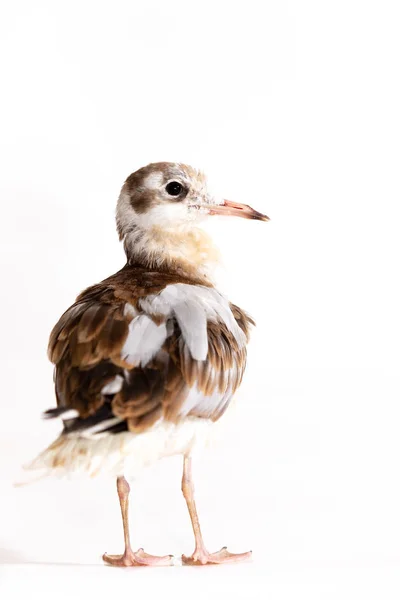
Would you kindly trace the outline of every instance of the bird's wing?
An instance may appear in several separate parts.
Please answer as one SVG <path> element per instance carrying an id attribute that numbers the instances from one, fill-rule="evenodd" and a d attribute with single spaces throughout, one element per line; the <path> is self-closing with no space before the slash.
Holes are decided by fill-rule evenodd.
<path id="1" fill-rule="evenodd" d="M 80 432 L 87 435 L 128 430 L 139 432 L 146 429 L 162 418 L 175 422 L 189 415 L 216 420 L 221 416 L 242 379 L 246 360 L 246 345 L 251 319 L 237 307 L 230 304 L 215 288 L 184 283 L 172 283 L 136 295 L 131 291 L 129 297 L 115 286 L 89 288 L 63 315 L 52 331 L 49 344 L 49 357 L 55 365 L 55 382 L 58 408 L 47 411 L 47 417 L 62 415 L 66 432 Z"/>

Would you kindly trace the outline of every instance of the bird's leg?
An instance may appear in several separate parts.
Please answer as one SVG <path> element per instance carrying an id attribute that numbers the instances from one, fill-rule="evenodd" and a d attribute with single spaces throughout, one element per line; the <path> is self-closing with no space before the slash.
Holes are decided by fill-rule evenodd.
<path id="1" fill-rule="evenodd" d="M 195 549 L 193 554 L 189 557 L 182 555 L 182 559 L 183 563 L 191 565 L 196 565 L 217 564 L 235 562 L 245 560 L 251 557 L 251 551 L 239 554 L 235 554 L 228 552 L 225 546 L 220 551 L 213 553 L 209 553 L 205 547 L 202 535 L 198 516 L 194 498 L 194 487 L 192 479 L 191 464 L 191 458 L 185 455 L 182 482 L 182 491 L 187 504 L 192 524 L 195 540 Z"/>
<path id="2" fill-rule="evenodd" d="M 115 566 L 166 566 L 174 564 L 172 555 L 162 556 L 163 557 L 149 555 L 141 548 L 135 552 L 131 549 L 130 541 L 128 517 L 128 509 L 130 486 L 124 476 L 117 477 L 117 489 L 120 503 L 123 525 L 124 534 L 125 550 L 122 555 L 103 555 L 103 560 L 108 563 Z"/>

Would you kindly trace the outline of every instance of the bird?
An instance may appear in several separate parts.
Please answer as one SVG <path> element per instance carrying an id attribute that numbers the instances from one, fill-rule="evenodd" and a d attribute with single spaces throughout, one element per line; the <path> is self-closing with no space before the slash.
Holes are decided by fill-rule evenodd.
<path id="1" fill-rule="evenodd" d="M 246 348 L 254 321 L 246 312 L 228 300 L 216 287 L 215 274 L 220 258 L 214 241 L 201 225 L 213 215 L 238 217 L 249 220 L 268 221 L 268 217 L 247 205 L 219 198 L 210 193 L 204 173 L 183 163 L 159 162 L 150 164 L 135 171 L 124 182 L 117 202 L 116 219 L 117 231 L 126 253 L 126 263 L 121 270 L 80 293 L 73 304 L 63 313 L 51 332 L 48 349 L 49 360 L 54 364 L 54 381 L 57 406 L 44 411 L 44 418 L 60 419 L 63 427 L 59 437 L 31 462 L 28 468 L 43 470 L 46 474 L 61 476 L 82 473 L 92 477 L 102 472 L 115 477 L 122 518 L 125 546 L 122 555 L 103 554 L 105 564 L 123 567 L 174 565 L 173 555 L 154 556 L 141 549 L 134 551 L 131 546 L 128 516 L 130 485 L 143 468 L 167 456 L 180 455 L 183 459 L 182 491 L 188 508 L 194 535 L 195 549 L 191 556 L 182 555 L 182 563 L 190 565 L 222 564 L 250 559 L 251 552 L 233 554 L 224 547 L 218 552 L 209 552 L 204 543 L 195 501 L 192 471 L 192 455 L 195 448 L 201 447 L 229 405 L 242 380 L 246 364 Z"/>

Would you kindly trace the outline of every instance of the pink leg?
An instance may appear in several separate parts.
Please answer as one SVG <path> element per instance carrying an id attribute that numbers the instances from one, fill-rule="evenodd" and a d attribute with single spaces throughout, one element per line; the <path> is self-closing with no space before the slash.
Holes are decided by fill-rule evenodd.
<path id="1" fill-rule="evenodd" d="M 235 554 L 228 552 L 225 546 L 220 551 L 213 553 L 209 553 L 206 549 L 204 544 L 194 498 L 194 487 L 192 479 L 191 466 L 191 458 L 184 456 L 184 465 L 182 481 L 182 491 L 186 501 L 191 519 L 195 540 L 195 549 L 193 554 L 189 557 L 182 555 L 182 559 L 183 563 L 191 565 L 197 565 L 216 564 L 237 562 L 245 560 L 251 557 L 252 551 L 239 554 Z"/>
<path id="2" fill-rule="evenodd" d="M 130 540 L 128 518 L 128 508 L 130 487 L 124 476 L 117 477 L 117 488 L 120 504 L 122 516 L 124 534 L 125 550 L 122 555 L 103 555 L 103 560 L 108 563 L 114 566 L 166 566 L 174 564 L 172 555 L 162 556 L 153 556 L 144 552 L 142 547 L 136 552 L 133 551 L 130 544 Z"/>

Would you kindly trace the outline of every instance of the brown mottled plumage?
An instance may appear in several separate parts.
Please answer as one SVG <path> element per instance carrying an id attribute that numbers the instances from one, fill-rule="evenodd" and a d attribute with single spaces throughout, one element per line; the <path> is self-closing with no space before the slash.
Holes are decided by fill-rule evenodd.
<path id="1" fill-rule="evenodd" d="M 152 425 L 161 416 L 170 421 L 177 421 L 180 407 L 195 381 L 205 396 L 210 396 L 217 389 L 223 394 L 231 386 L 233 395 L 241 381 L 246 361 L 246 347 L 240 348 L 224 323 L 208 323 L 208 333 L 209 347 L 206 361 L 194 360 L 184 345 L 179 343 L 181 336 L 178 326 L 165 342 L 162 349 L 170 355 L 173 364 L 167 371 L 163 363 L 154 358 L 144 369 L 127 363 L 121 357 L 121 349 L 128 335 L 128 326 L 133 317 L 123 312 L 126 302 L 137 309 L 139 298 L 162 291 L 168 284 L 181 283 L 196 285 L 196 281 L 166 273 L 146 271 L 142 268 L 127 265 L 122 270 L 98 284 L 90 287 L 79 295 L 76 302 L 62 316 L 51 333 L 48 350 L 50 360 L 57 366 L 55 381 L 58 406 L 77 410 L 80 418 L 86 418 L 95 413 L 108 399 L 100 393 L 102 388 L 125 369 L 131 370 L 123 387 L 114 397 L 111 404 L 111 414 L 126 419 L 129 431 L 139 432 Z M 254 324 L 250 317 L 238 307 L 231 305 L 233 315 L 248 339 L 250 324 Z M 203 415 L 198 408 L 187 414 L 217 420 L 222 414 L 221 410 Z M 230 380 L 227 374 L 235 362 L 238 368 L 234 380 Z M 161 315 L 152 315 L 153 320 L 158 323 L 166 319 Z M 211 370 L 218 375 L 211 379 Z"/>

